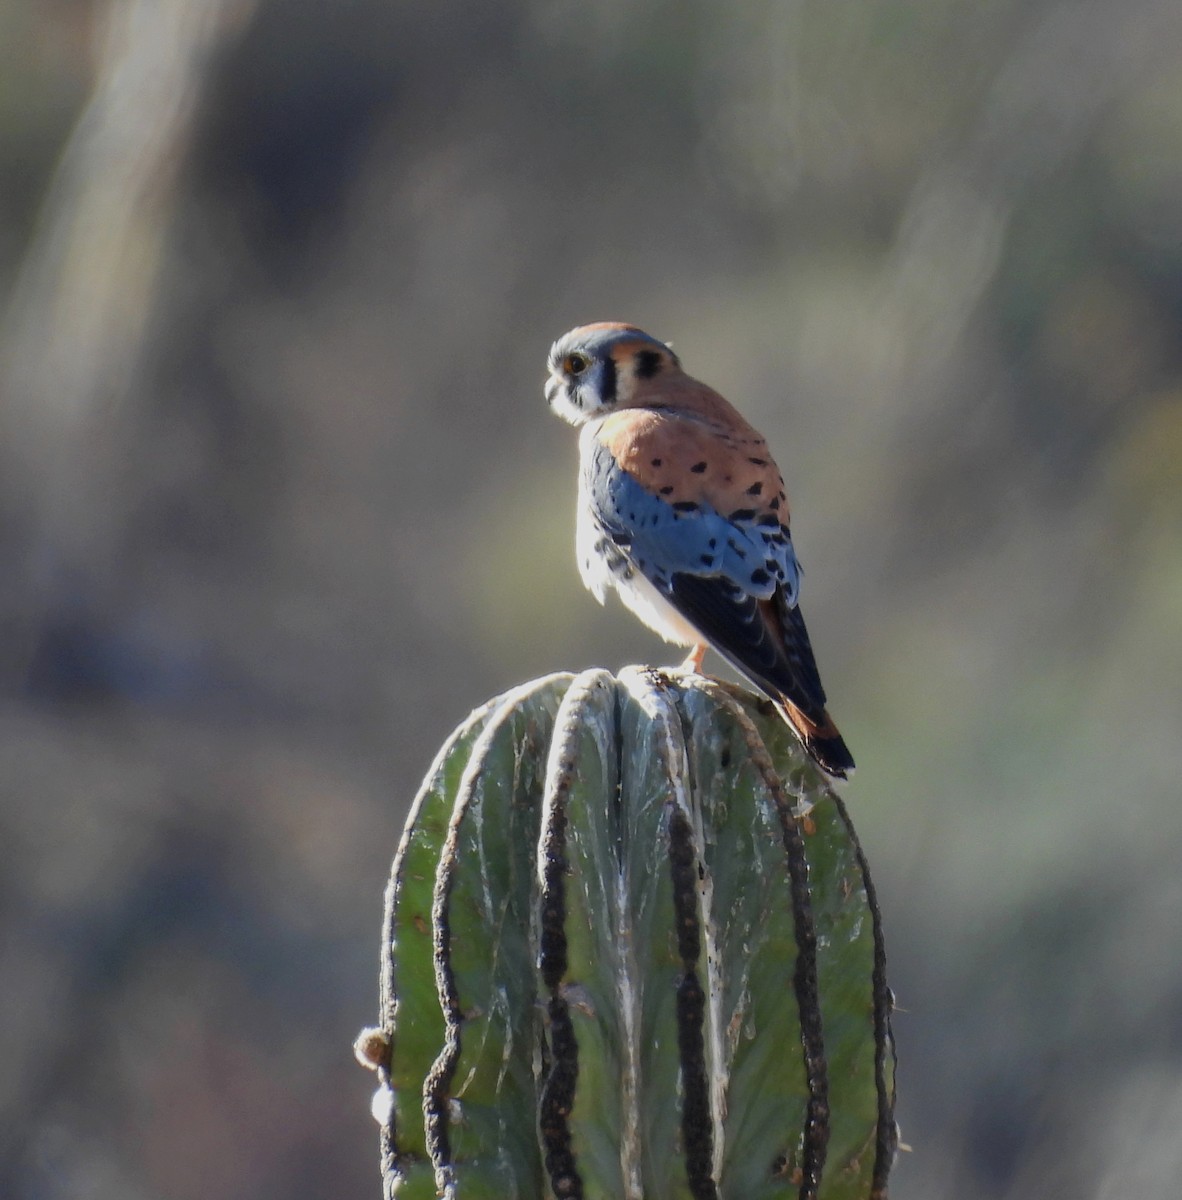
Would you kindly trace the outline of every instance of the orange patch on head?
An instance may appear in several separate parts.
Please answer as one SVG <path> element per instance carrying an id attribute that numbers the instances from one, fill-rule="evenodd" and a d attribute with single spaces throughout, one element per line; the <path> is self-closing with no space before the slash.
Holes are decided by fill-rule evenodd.
<path id="1" fill-rule="evenodd" d="M 609 331 L 624 331 L 635 332 L 639 334 L 644 333 L 640 328 L 632 324 L 624 322 L 605 321 L 590 323 L 571 332 Z"/>

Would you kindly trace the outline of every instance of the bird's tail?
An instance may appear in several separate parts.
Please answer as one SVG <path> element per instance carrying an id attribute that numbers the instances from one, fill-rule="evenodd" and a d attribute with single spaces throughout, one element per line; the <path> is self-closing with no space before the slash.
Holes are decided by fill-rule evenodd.
<path id="1" fill-rule="evenodd" d="M 774 702 L 778 710 L 800 740 L 805 750 L 821 769 L 831 776 L 846 779 L 855 766 L 852 756 L 836 726 L 826 711 L 822 710 L 818 719 L 811 718 L 784 697 Z"/>

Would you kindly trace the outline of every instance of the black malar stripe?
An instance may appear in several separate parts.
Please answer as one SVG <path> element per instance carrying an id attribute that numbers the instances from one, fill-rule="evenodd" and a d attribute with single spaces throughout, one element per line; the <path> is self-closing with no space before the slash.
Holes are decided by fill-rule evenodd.
<path id="1" fill-rule="evenodd" d="M 618 383 L 616 363 L 609 355 L 602 359 L 600 398 L 603 405 L 611 405 L 616 403 Z"/>

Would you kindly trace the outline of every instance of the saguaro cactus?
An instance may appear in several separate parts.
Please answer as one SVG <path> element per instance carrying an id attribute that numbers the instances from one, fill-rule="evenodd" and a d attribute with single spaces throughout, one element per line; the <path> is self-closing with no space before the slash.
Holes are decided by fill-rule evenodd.
<path id="1" fill-rule="evenodd" d="M 740 1200 L 882 1198 L 895 1149 L 894 1058 L 881 926 L 866 863 L 843 804 L 801 754 L 780 719 L 756 698 L 702 677 L 628 668 L 617 679 L 603 671 L 547 676 L 475 711 L 444 746 L 415 803 L 395 859 L 387 895 L 381 970 L 380 1024 L 365 1053 L 384 1080 L 382 1162 L 388 1197 L 480 1199 Z"/>

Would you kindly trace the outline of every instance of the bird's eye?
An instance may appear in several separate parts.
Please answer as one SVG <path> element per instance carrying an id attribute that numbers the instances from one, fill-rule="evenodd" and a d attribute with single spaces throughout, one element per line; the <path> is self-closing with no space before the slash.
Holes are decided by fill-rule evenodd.
<path id="1" fill-rule="evenodd" d="M 564 362 L 564 369 L 566 373 L 572 376 L 578 376 L 584 373 L 590 365 L 590 359 L 584 354 L 576 352 L 568 355 Z"/>

